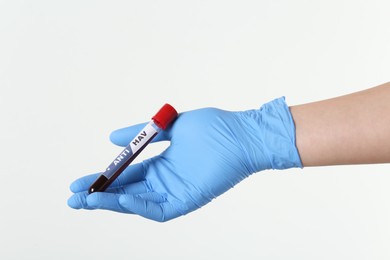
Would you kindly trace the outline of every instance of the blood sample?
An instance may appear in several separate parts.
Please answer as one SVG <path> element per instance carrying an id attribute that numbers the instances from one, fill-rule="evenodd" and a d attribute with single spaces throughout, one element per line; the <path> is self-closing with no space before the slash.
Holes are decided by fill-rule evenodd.
<path id="1" fill-rule="evenodd" d="M 161 130 L 165 130 L 168 125 L 176 118 L 178 114 L 176 110 L 169 104 L 165 104 L 156 114 L 152 119 L 132 140 L 107 168 L 96 180 L 90 187 L 88 191 L 89 193 L 98 192 L 102 192 L 106 190 L 111 184 L 141 152 L 152 140 Z"/>

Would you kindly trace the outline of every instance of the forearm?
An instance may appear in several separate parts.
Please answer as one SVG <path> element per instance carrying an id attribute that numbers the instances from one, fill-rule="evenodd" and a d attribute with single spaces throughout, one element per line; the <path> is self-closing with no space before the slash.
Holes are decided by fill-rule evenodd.
<path id="1" fill-rule="evenodd" d="M 353 164 L 386 163 L 390 162 L 390 82 L 385 84 L 363 91 L 327 100 L 290 107 L 291 112 L 296 126 L 296 143 L 302 162 L 304 166 L 338 165 L 343 164 Z"/>

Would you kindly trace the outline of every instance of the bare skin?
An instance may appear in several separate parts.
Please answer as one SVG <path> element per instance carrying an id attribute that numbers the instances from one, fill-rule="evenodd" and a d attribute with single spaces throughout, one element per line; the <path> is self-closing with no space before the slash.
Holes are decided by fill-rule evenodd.
<path id="1" fill-rule="evenodd" d="M 390 163 L 390 82 L 359 92 L 326 100 L 300 105 L 290 107 L 296 127 L 296 140 L 297 146 L 302 162 L 304 166 L 319 166 L 334 165 L 355 164 Z"/>

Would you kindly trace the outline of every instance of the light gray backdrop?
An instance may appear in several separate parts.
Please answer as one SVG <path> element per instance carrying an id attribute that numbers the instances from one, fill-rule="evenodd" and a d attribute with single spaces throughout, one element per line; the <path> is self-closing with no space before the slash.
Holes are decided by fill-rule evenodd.
<path id="1" fill-rule="evenodd" d="M 295 259 L 299 260 L 326 259 L 390 259 L 390 165 L 328 167 L 257 173 L 200 210 L 181 218 L 161 224 L 135 216 L 103 211 L 76 211 L 67 207 L 66 200 L 71 194 L 67 187 L 73 180 L 86 174 L 102 171 L 121 149 L 109 143 L 108 136 L 113 129 L 145 121 L 165 102 L 170 102 L 180 111 L 210 106 L 231 110 L 256 109 L 269 100 L 284 95 L 290 105 L 304 103 L 346 94 L 384 83 L 390 79 L 390 1 L 335 0 L 191 1 L 38 1 L 0 0 L 0 149 L 1 155 L 0 220 L 0 259 L 9 259 Z M 156 144 L 148 147 L 140 160 L 160 152 L 168 144 Z"/>

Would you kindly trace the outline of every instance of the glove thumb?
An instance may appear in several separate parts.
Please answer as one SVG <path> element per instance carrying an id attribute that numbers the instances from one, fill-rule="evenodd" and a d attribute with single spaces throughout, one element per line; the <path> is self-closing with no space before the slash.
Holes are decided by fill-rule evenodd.
<path id="1" fill-rule="evenodd" d="M 126 146 L 130 143 L 145 126 L 148 123 L 140 123 L 142 124 L 138 124 L 131 126 L 115 130 L 110 135 L 110 139 L 112 143 L 116 145 L 125 147 Z M 170 130 L 166 129 L 168 130 L 162 131 L 150 142 L 156 142 L 170 140 L 168 132 Z"/>

